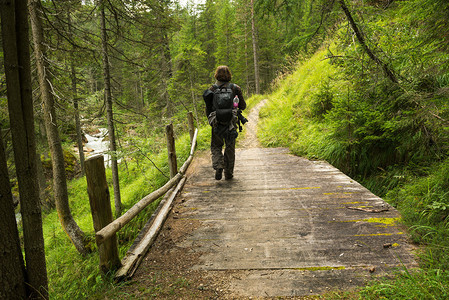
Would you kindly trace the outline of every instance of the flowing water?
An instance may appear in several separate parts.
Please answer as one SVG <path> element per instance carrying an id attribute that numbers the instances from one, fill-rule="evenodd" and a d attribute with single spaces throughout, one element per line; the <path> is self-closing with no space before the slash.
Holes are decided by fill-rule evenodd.
<path id="1" fill-rule="evenodd" d="M 88 149 L 87 156 L 90 156 L 99 154 L 104 155 L 105 167 L 110 167 L 111 164 L 110 155 L 107 153 L 109 149 L 109 141 L 105 140 L 108 134 L 108 130 L 105 128 L 99 128 L 99 133 L 91 135 L 85 133 L 85 136 L 88 142 L 84 146 L 85 150 Z M 22 219 L 21 213 L 19 211 L 16 215 L 16 219 L 17 223 L 20 223 Z"/>
<path id="2" fill-rule="evenodd" d="M 108 134 L 108 130 L 105 128 L 99 128 L 99 133 L 92 135 L 90 135 L 86 133 L 85 136 L 88 142 L 83 146 L 87 149 L 91 149 L 88 152 L 88 156 L 97 155 L 95 154 L 100 154 L 104 156 L 105 166 L 108 167 L 111 165 L 111 158 L 109 154 L 107 153 L 109 149 L 109 141 L 105 140 L 105 138 Z"/>

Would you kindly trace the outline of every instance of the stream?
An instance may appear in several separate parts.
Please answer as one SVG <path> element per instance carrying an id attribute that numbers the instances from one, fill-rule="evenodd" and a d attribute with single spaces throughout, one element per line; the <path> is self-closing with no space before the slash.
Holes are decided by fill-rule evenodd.
<path id="1" fill-rule="evenodd" d="M 99 133 L 92 135 L 85 133 L 85 135 L 87 142 L 83 147 L 87 157 L 95 155 L 100 154 L 104 156 L 105 167 L 110 167 L 111 164 L 110 155 L 106 153 L 109 149 L 109 141 L 104 140 L 108 133 L 108 130 L 105 128 L 99 128 Z M 22 219 L 21 213 L 19 211 L 16 215 L 16 223 L 20 223 Z M 120 160 L 117 161 L 120 162 Z"/>
<path id="2" fill-rule="evenodd" d="M 99 133 L 92 135 L 85 133 L 85 136 L 88 142 L 84 145 L 84 149 L 85 153 L 87 148 L 87 154 L 86 156 L 90 156 L 99 154 L 104 155 L 105 167 L 109 167 L 111 163 L 110 160 L 110 155 L 106 153 L 109 149 L 109 141 L 104 140 L 108 133 L 108 130 L 105 128 L 99 128 Z"/>

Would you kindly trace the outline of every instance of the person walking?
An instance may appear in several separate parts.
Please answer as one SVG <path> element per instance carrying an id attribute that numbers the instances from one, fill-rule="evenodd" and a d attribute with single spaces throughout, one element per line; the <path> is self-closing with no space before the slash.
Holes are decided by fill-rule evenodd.
<path id="1" fill-rule="evenodd" d="M 235 159 L 235 144 L 238 133 L 237 129 L 238 115 L 238 110 L 244 110 L 246 107 L 246 103 L 243 97 L 241 89 L 238 85 L 230 82 L 232 78 L 232 74 L 230 70 L 227 66 L 218 66 L 215 72 L 216 83 L 204 92 L 203 96 L 206 106 L 206 113 L 209 123 L 212 127 L 211 146 L 212 166 L 215 171 L 215 180 L 221 180 L 224 170 L 225 179 L 228 180 L 233 178 Z M 223 154 L 223 146 L 225 147 Z"/>

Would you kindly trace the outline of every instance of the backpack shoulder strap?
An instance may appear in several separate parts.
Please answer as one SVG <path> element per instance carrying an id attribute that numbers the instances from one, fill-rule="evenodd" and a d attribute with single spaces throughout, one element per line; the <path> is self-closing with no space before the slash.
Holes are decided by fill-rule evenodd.
<path id="1" fill-rule="evenodd" d="M 230 89 L 232 93 L 232 97 L 234 97 L 236 95 L 235 88 L 235 84 L 231 83 L 230 82 L 228 88 Z"/>

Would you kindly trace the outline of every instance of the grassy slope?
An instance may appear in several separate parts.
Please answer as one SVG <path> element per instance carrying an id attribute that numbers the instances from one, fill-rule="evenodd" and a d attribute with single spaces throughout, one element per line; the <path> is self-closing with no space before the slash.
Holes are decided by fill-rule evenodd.
<path id="1" fill-rule="evenodd" d="M 372 283 L 359 293 L 362 297 L 376 299 L 383 297 L 390 299 L 440 299 L 449 297 L 449 275 L 448 270 L 449 228 L 449 161 L 440 155 L 436 155 L 432 163 L 432 157 L 422 150 L 406 149 L 410 153 L 425 153 L 410 160 L 408 164 L 395 164 L 371 177 L 356 173 L 351 174 L 363 179 L 363 183 L 368 186 L 379 186 L 379 177 L 386 179 L 382 183 L 382 196 L 401 211 L 404 223 L 409 227 L 414 241 L 427 246 L 419 253 L 422 269 L 414 272 L 406 272 L 400 275 L 394 280 L 378 283 Z M 332 113 L 320 112 L 320 105 L 326 105 L 326 95 L 331 95 L 331 101 L 334 105 L 340 105 L 364 88 L 340 75 L 345 67 L 337 66 L 326 58 L 328 50 L 319 50 L 308 60 L 299 63 L 295 71 L 280 79 L 272 93 L 267 96 L 269 102 L 261 112 L 261 119 L 259 137 L 265 146 L 278 146 L 289 147 L 293 153 L 311 158 L 325 159 L 344 169 L 345 148 L 341 144 L 341 132 L 343 127 L 339 127 L 337 119 Z M 434 45 L 421 44 L 423 53 L 418 54 L 427 64 L 428 70 L 417 71 L 412 60 L 407 61 L 407 54 L 398 58 L 405 74 L 414 80 L 415 72 L 432 73 L 448 56 L 437 55 L 430 50 Z M 403 40 L 407 34 L 398 30 L 397 34 L 384 39 L 384 45 L 390 44 L 390 51 L 406 52 Z M 387 133 L 393 132 L 387 137 L 393 141 L 406 139 L 408 136 L 399 136 L 401 130 L 385 129 L 384 123 L 396 127 L 405 122 L 405 118 L 395 123 L 384 119 L 381 123 Z M 405 24 L 403 29 L 412 30 L 406 20 L 400 21 L 401 15 L 398 10 L 390 12 L 392 18 L 384 17 L 391 24 L 398 22 Z M 364 114 L 377 115 L 376 109 L 364 111 L 360 104 L 350 111 L 355 116 L 359 110 Z M 447 83 L 443 82 L 448 74 L 437 74 L 435 77 L 441 89 L 447 89 Z M 447 126 L 443 124 L 436 125 L 430 117 L 423 124 L 438 133 L 437 127 Z M 448 106 L 436 96 L 433 104 L 440 105 L 440 112 L 444 113 Z M 387 25 L 387 21 L 375 20 L 369 25 L 382 27 Z M 361 129 L 366 130 L 369 126 L 369 118 Z M 363 163 L 356 157 L 351 162 L 359 164 Z M 330 48 L 334 54 L 339 52 L 332 45 Z M 337 39 L 332 42 L 340 45 L 344 43 Z M 362 139 L 353 145 L 360 146 L 364 140 Z M 419 120 L 414 114 L 408 119 Z M 447 147 L 444 141 L 440 141 L 440 146 Z M 382 142 L 384 135 L 376 138 Z M 350 125 L 357 126 L 355 121 Z M 370 155 L 369 147 L 366 154 Z M 410 140 L 417 137 L 413 135 Z M 386 156 L 393 154 L 387 152 Z"/>
<path id="2" fill-rule="evenodd" d="M 278 85 L 274 92 L 268 96 L 269 101 L 261 112 L 261 123 L 259 133 L 259 137 L 266 146 L 289 146 L 293 153 L 310 157 L 318 157 L 326 138 L 326 128 L 320 128 L 320 124 L 316 124 L 309 122 L 307 118 L 303 118 L 308 113 L 311 96 L 323 82 L 336 74 L 337 70 L 325 59 L 326 51 L 319 51 L 308 60 L 300 64 L 295 72 L 285 77 Z"/>

